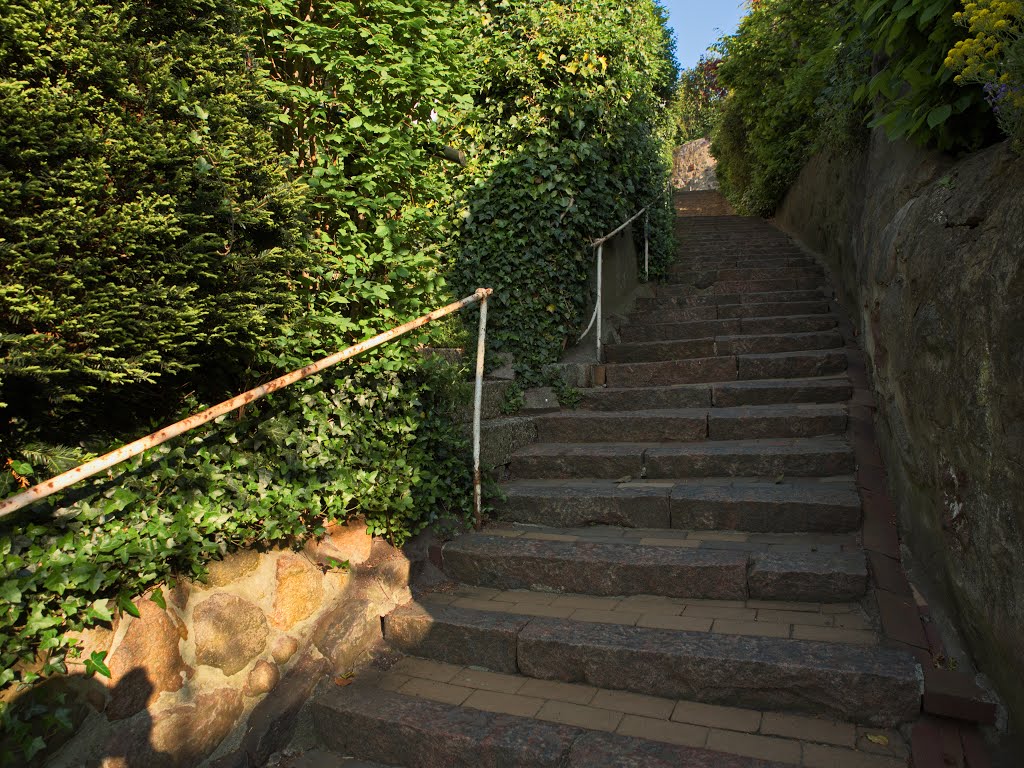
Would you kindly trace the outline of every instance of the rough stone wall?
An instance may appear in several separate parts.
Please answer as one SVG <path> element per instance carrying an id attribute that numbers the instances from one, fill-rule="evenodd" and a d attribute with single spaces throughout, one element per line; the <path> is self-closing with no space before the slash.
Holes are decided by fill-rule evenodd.
<path id="1" fill-rule="evenodd" d="M 683 145 L 675 150 L 674 156 L 673 185 L 676 189 L 686 191 L 704 191 L 715 190 L 719 188 L 716 172 L 717 161 L 710 153 L 710 140 L 702 138 Z"/>
<path id="2" fill-rule="evenodd" d="M 77 692 L 78 733 L 46 764 L 55 768 L 90 766 L 113 768 L 138 765 L 166 768 L 205 765 L 227 768 L 262 765 L 272 753 L 289 743 L 299 711 L 325 675 L 346 676 L 362 663 L 381 639 L 381 617 L 412 597 L 408 587 L 410 562 L 397 550 L 366 535 L 364 523 L 332 527 L 321 541 L 309 543 L 303 550 L 241 550 L 211 564 L 205 583 L 181 579 L 173 590 L 163 589 L 165 607 L 144 595 L 136 601 L 140 618 L 126 616 L 108 630 L 92 630 L 85 638 L 86 654 L 103 650 L 113 678 L 83 676 L 84 666 L 69 665 L 70 676 L 59 681 Z M 349 569 L 336 567 L 347 560 Z"/>
<path id="3" fill-rule="evenodd" d="M 824 257 L 860 330 L 871 363 L 878 404 L 877 419 L 892 488 L 899 503 L 901 531 L 918 569 L 943 591 L 980 668 L 990 677 L 1006 701 L 1018 728 L 1024 728 L 1024 475 L 1024 162 L 1003 143 L 956 161 L 874 136 L 867 150 L 842 157 L 823 155 L 810 161 L 777 214 L 777 224 Z"/>

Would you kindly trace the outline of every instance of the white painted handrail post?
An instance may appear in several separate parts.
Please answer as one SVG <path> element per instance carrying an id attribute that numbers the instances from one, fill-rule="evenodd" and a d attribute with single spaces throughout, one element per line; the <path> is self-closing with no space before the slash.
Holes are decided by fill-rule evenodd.
<path id="1" fill-rule="evenodd" d="M 603 242 L 598 246 L 597 257 L 597 293 L 596 302 L 597 306 L 596 311 L 596 339 L 597 361 L 599 365 L 602 361 L 602 339 L 603 269 Z"/>
<path id="2" fill-rule="evenodd" d="M 645 282 L 649 282 L 649 267 L 650 237 L 649 216 L 649 212 L 645 212 L 644 227 L 644 255 L 645 277 Z"/>
<path id="3" fill-rule="evenodd" d="M 481 459 L 481 419 L 486 336 L 487 314 L 488 302 L 486 294 L 480 301 L 480 312 L 476 363 L 474 405 L 473 423 L 474 501 L 475 525 L 478 530 L 482 527 L 482 479 L 480 463 Z"/>

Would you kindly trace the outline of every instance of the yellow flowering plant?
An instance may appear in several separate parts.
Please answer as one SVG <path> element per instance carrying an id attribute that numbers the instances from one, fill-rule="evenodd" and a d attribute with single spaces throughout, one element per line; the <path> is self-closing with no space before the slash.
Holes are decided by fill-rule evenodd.
<path id="1" fill-rule="evenodd" d="M 1002 129 L 1013 141 L 1017 150 L 1024 150 L 1024 0 L 978 0 L 964 3 L 964 10 L 953 15 L 953 21 L 969 29 L 970 35 L 967 39 L 957 42 L 946 58 L 945 65 L 958 73 L 954 79 L 960 85 L 981 83 Z"/>

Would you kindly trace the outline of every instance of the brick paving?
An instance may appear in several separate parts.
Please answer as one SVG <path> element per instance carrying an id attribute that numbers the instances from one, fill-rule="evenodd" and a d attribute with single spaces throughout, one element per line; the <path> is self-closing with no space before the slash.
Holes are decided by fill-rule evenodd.
<path id="1" fill-rule="evenodd" d="M 533 679 L 407 657 L 386 672 L 370 672 L 367 681 L 385 689 L 442 702 L 609 732 L 798 765 L 831 768 L 904 768 L 910 748 L 897 730 L 870 728 L 817 718 L 675 700 L 627 692 L 604 690 L 591 686 Z"/>

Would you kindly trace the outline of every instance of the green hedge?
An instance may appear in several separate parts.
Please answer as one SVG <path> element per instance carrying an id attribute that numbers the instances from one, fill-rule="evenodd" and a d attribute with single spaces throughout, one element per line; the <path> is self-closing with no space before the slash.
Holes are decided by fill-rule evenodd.
<path id="1" fill-rule="evenodd" d="M 651 0 L 587 0 L 532 3 L 486 2 L 470 6 L 463 34 L 470 59 L 479 62 L 473 111 L 467 115 L 460 147 L 467 153 L 467 167 L 459 178 L 457 253 L 452 279 L 464 292 L 480 284 L 495 288 L 489 348 L 512 357 L 525 382 L 541 383 L 543 366 L 557 361 L 566 344 L 582 331 L 593 298 L 586 291 L 595 256 L 587 243 L 613 229 L 644 205 L 652 205 L 652 271 L 656 276 L 672 256 L 671 213 L 665 191 L 671 167 L 671 126 L 667 106 L 673 94 L 676 71 L 664 10 Z"/>
<path id="2" fill-rule="evenodd" d="M 924 146 L 954 152 L 973 149 L 998 138 L 995 123 L 981 88 L 961 89 L 953 81 L 953 71 L 942 66 L 949 49 L 967 33 L 951 20 L 960 4 L 954 0 L 840 0 L 764 0 L 751 8 L 735 35 L 724 38 L 719 45 L 725 60 L 718 69 L 720 82 L 730 90 L 713 137 L 712 150 L 719 162 L 718 176 L 724 193 L 740 212 L 770 216 L 813 152 L 824 149 L 844 151 L 864 141 L 868 127 L 883 127 L 891 139 L 907 139 Z"/>

